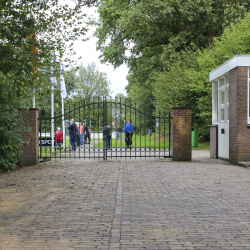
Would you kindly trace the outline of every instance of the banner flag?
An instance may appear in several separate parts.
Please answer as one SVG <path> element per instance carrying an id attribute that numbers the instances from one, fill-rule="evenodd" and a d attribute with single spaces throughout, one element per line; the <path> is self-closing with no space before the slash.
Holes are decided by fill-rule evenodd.
<path id="1" fill-rule="evenodd" d="M 62 98 L 66 98 L 67 95 L 66 90 L 65 80 L 63 74 L 63 64 L 61 64 L 60 78 L 61 90 L 61 96 Z M 61 62 L 61 57 L 60 60 Z"/>
<path id="2" fill-rule="evenodd" d="M 60 77 L 61 91 L 61 96 L 62 98 L 66 98 L 67 94 L 66 91 L 65 80 L 63 75 L 61 73 Z"/>
<path id="3" fill-rule="evenodd" d="M 56 76 L 51 76 L 50 81 L 50 82 L 56 86 L 57 88 L 57 80 Z M 56 67 L 55 68 L 53 73 L 53 67 L 52 66 L 51 75 L 53 75 L 54 72 L 55 75 Z M 56 62 L 56 55 L 54 51 L 54 62 Z"/>

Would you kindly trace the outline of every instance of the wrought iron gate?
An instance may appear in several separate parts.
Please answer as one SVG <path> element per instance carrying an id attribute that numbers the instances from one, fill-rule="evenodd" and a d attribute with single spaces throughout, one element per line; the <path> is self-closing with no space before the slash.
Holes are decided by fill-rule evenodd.
<path id="1" fill-rule="evenodd" d="M 105 160 L 109 158 L 121 158 L 125 157 L 134 158 L 158 157 L 171 158 L 170 150 L 171 122 L 170 114 L 150 112 L 140 107 L 132 106 L 130 102 L 126 99 L 114 99 L 105 97 L 103 98 L 97 98 L 92 100 L 88 100 L 68 108 L 68 111 L 62 116 L 57 116 L 52 118 L 47 115 L 44 110 L 40 110 L 39 121 L 39 160 L 48 160 L 52 158 L 101 158 Z M 72 146 L 70 143 L 68 127 L 72 118 L 79 127 L 81 122 L 86 126 L 91 128 L 90 141 L 88 137 L 85 138 L 85 143 L 81 145 L 76 134 L 76 150 L 72 150 Z M 55 136 L 51 137 L 53 124 L 55 133 L 58 127 L 62 129 L 64 124 L 66 128 L 62 143 L 56 143 Z M 132 119 L 133 129 L 133 133 L 130 138 L 130 142 L 125 139 L 124 126 L 129 119 Z M 109 133 L 111 137 L 110 143 L 111 145 L 110 150 L 107 146 L 108 141 L 106 130 L 107 126 L 110 126 Z M 121 133 L 118 132 L 118 125 L 121 129 Z"/>

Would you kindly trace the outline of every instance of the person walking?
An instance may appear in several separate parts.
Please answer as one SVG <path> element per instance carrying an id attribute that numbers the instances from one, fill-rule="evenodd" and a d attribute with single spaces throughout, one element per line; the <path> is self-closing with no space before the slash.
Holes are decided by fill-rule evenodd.
<path id="1" fill-rule="evenodd" d="M 132 144 L 133 130 L 133 126 L 132 119 L 129 120 L 131 134 L 130 141 L 131 148 L 133 145 Z"/>
<path id="2" fill-rule="evenodd" d="M 70 138 L 70 143 L 73 151 L 74 150 L 75 152 L 76 148 L 75 142 L 76 134 L 76 129 L 77 129 L 76 125 L 74 121 L 74 119 L 72 119 L 71 122 L 70 126 L 68 127 Z"/>
<path id="3" fill-rule="evenodd" d="M 87 138 L 89 142 L 89 133 L 88 128 L 86 125 L 84 129 L 85 135 L 85 144 L 87 144 Z"/>
<path id="4" fill-rule="evenodd" d="M 91 127 L 88 127 L 89 137 L 89 144 L 91 140 Z"/>
<path id="5" fill-rule="evenodd" d="M 63 141 L 63 130 L 62 132 L 60 127 L 58 127 L 58 130 L 56 132 L 56 141 L 57 149 L 61 149 L 61 144 Z"/>
<path id="6" fill-rule="evenodd" d="M 118 133 L 121 139 L 122 139 L 122 135 L 120 126 L 118 126 Z"/>
<path id="7" fill-rule="evenodd" d="M 79 127 L 80 126 L 76 125 L 76 142 L 77 146 L 80 146 L 80 137 L 79 133 L 80 133 Z"/>
<path id="8" fill-rule="evenodd" d="M 84 139 L 84 127 L 82 121 L 80 124 L 80 145 L 83 145 Z"/>
<path id="9" fill-rule="evenodd" d="M 124 120 L 124 134 L 126 140 L 126 128 L 127 120 Z"/>
<path id="10" fill-rule="evenodd" d="M 125 128 L 126 132 L 126 138 L 125 136 L 126 144 L 128 149 L 132 146 L 132 142 L 133 128 L 132 120 L 131 119 L 129 120 L 128 121 Z"/>
<path id="11" fill-rule="evenodd" d="M 106 128 L 107 140 L 107 149 L 110 150 L 111 144 L 111 133 L 109 124 L 107 121 L 106 125 L 107 124 Z"/>

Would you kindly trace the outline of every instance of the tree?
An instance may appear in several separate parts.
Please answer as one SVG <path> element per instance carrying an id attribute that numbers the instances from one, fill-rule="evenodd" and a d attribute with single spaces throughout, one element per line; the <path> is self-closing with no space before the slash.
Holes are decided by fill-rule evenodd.
<path id="1" fill-rule="evenodd" d="M 158 57 L 163 50 L 162 46 L 167 46 L 170 54 L 174 51 L 180 51 L 192 43 L 196 44 L 199 47 L 205 47 L 211 44 L 213 38 L 221 34 L 224 28 L 244 15 L 250 6 L 249 2 L 235 0 L 227 1 L 223 0 L 217 1 L 210 0 L 202 1 L 165 0 L 127 1 L 122 0 L 116 1 L 105 0 L 100 3 L 98 11 L 100 15 L 100 22 L 96 32 L 98 39 L 98 48 L 102 53 L 101 57 L 104 62 L 112 63 L 116 67 L 120 66 L 122 63 L 127 62 L 132 66 L 143 58 L 148 58 L 148 67 L 153 67 L 161 64 Z M 131 52 L 126 55 L 126 51 Z"/>
<path id="2" fill-rule="evenodd" d="M 57 0 L 3 0 L 0 3 L 0 92 L 1 99 L 0 104 L 0 135 L 1 139 L 0 146 L 0 171 L 4 169 L 13 168 L 18 160 L 17 152 L 21 143 L 19 134 L 21 127 L 20 121 L 17 129 L 13 133 L 13 123 L 18 122 L 16 107 L 27 107 L 28 99 L 34 95 L 34 89 L 37 95 L 43 95 L 50 92 L 51 88 L 48 73 L 53 65 L 53 74 L 59 76 L 59 62 L 52 61 L 54 52 L 57 51 L 61 57 L 64 54 L 66 46 L 71 46 L 75 39 L 77 39 L 76 33 L 79 35 L 85 34 L 87 29 L 83 25 L 82 21 L 85 15 L 82 11 L 82 7 L 94 4 L 95 0 L 75 0 L 71 7 Z"/>
<path id="3" fill-rule="evenodd" d="M 90 99 L 94 97 L 100 97 L 109 95 L 110 90 L 109 87 L 110 83 L 107 78 L 107 74 L 102 72 L 99 72 L 94 62 L 91 62 L 93 63 L 87 65 L 87 68 L 82 65 L 79 66 L 79 69 L 76 76 L 75 83 L 75 91 L 74 96 L 78 98 L 81 98 Z"/>
<path id="4" fill-rule="evenodd" d="M 100 3 L 99 8 L 100 20 L 96 33 L 98 40 L 97 48 L 101 51 L 101 61 L 110 63 L 117 67 L 126 62 L 130 69 L 128 78 L 129 84 L 126 89 L 133 100 L 143 106 L 149 105 L 153 111 L 154 96 L 152 95 L 155 82 L 155 76 L 160 72 L 167 72 L 173 60 L 174 54 L 185 50 L 191 46 L 194 48 L 205 48 L 212 44 L 213 38 L 221 35 L 224 29 L 232 23 L 237 22 L 249 10 L 250 4 L 246 1 L 230 0 L 232 1 L 220 0 L 216 1 L 212 0 L 195 1 L 193 0 L 147 0 L 143 1 L 139 0 L 134 1 L 116 0 L 113 1 L 105 0 Z"/>
<path id="5" fill-rule="evenodd" d="M 237 23 L 227 27 L 221 36 L 217 38 L 215 38 L 212 46 L 202 50 L 193 48 L 184 52 L 173 54 L 171 65 L 168 71 L 157 74 L 154 87 L 155 104 L 160 111 L 168 110 L 173 106 L 193 106 L 193 125 L 198 127 L 200 137 L 205 139 L 209 138 L 209 130 L 208 125 L 210 125 L 212 117 L 211 113 L 212 105 L 212 85 L 209 81 L 209 72 L 210 72 L 237 54 L 250 54 L 250 36 L 249 32 L 250 18 L 250 13 L 247 13 L 244 18 Z"/>

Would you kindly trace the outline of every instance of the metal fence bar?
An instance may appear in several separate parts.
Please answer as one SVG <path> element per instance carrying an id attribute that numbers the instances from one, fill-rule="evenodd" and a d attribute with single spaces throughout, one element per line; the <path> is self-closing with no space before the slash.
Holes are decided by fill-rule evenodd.
<path id="1" fill-rule="evenodd" d="M 160 145 L 160 135 L 161 129 L 160 131 L 161 124 L 160 111 L 159 112 L 159 127 L 158 131 L 159 135 L 159 159 L 160 157 L 161 148 Z"/>
<path id="2" fill-rule="evenodd" d="M 90 101 L 91 103 L 90 98 L 89 96 L 89 100 L 88 103 L 89 101 L 88 108 L 89 114 L 88 118 L 89 116 L 89 122 L 91 118 L 91 105 Z M 89 160 L 90 158 L 90 140 L 89 137 L 90 139 L 89 135 L 88 133 L 88 135 L 89 149 Z M 89 134 L 89 129 L 88 131 Z M 87 127 L 89 128 L 89 126 Z M 90 123 L 89 124 L 90 126 Z"/>
<path id="3" fill-rule="evenodd" d="M 40 156 L 38 154 L 38 161 L 39 159 L 39 158 L 42 159 L 42 138 L 41 140 L 42 136 L 42 120 L 39 120 L 39 133 L 40 131 L 39 136 L 39 145 L 40 149 L 39 147 L 40 151 Z M 39 117 L 40 119 L 40 116 Z"/>
<path id="4" fill-rule="evenodd" d="M 110 129 L 110 135 L 111 139 L 110 140 L 110 144 L 111 158 L 112 160 L 112 145 L 113 147 L 112 142 L 112 132 L 113 130 L 112 121 L 113 123 L 112 118 L 112 107 L 113 109 L 112 100 L 110 96 L 110 106 L 109 104 L 110 108 L 110 114 L 111 118 Z"/>
<path id="5" fill-rule="evenodd" d="M 115 152 L 115 158 L 117 158 L 117 142 L 119 137 L 118 136 L 118 132 L 116 120 L 115 121 L 115 125 L 114 123 L 115 127 L 115 133 L 116 141 L 115 145 L 116 143 Z M 115 96 L 115 119 L 117 119 L 117 101 Z M 111 140 L 112 142 L 112 137 Z"/>
<path id="6" fill-rule="evenodd" d="M 141 157 L 141 136 L 142 132 L 141 125 L 141 120 L 142 110 L 140 105 L 140 149 L 139 147 L 140 151 L 140 159 Z"/>
<path id="7" fill-rule="evenodd" d="M 125 158 L 127 155 L 127 135 L 126 131 L 127 117 L 127 111 L 126 98 L 125 101 L 125 128 L 124 126 L 125 132 Z"/>
<path id="8" fill-rule="evenodd" d="M 83 154 L 85 160 L 85 147 L 86 141 L 85 134 L 86 128 L 85 130 L 86 124 L 86 101 L 84 97 L 83 109 L 84 117 L 84 132 L 83 130 L 84 135 Z"/>
<path id="9" fill-rule="evenodd" d="M 146 126 L 147 122 L 146 111 L 144 116 L 145 118 L 145 158 L 146 156 L 147 151 L 146 148 L 146 133 L 147 135 Z"/>
<path id="10" fill-rule="evenodd" d="M 136 110 L 137 112 L 136 105 L 136 101 L 135 103 L 135 124 L 134 128 L 135 134 L 134 132 L 135 136 L 134 135 L 135 139 L 134 137 L 135 143 L 134 147 L 135 146 L 134 148 L 135 152 L 135 159 L 137 156 L 137 152 L 136 137 L 137 132 L 136 129 L 137 125 L 136 120 L 137 115 Z"/>
<path id="11" fill-rule="evenodd" d="M 170 114 L 170 111 L 169 113 L 169 137 L 168 135 L 169 139 L 169 159 L 170 157 L 170 152 L 171 146 L 170 142 L 171 144 L 170 140 L 171 142 L 171 135 L 172 137 L 171 133 L 171 129 L 170 131 L 171 127 L 171 118 L 172 118 Z"/>
<path id="12" fill-rule="evenodd" d="M 165 126 L 166 120 L 165 115 L 165 111 L 164 114 L 164 158 L 165 156 L 165 132 L 166 134 Z"/>
<path id="13" fill-rule="evenodd" d="M 132 143 L 132 132 L 130 135 L 130 142 L 129 140 L 130 144 L 129 147 L 130 145 L 130 159 L 131 157 Z M 131 98 L 130 101 L 130 133 L 131 131 L 131 122 L 132 124 L 131 119 Z"/>
<path id="14" fill-rule="evenodd" d="M 78 112 L 79 126 L 79 130 L 77 127 L 78 131 L 78 136 L 77 141 L 79 144 L 79 151 L 78 149 L 79 153 L 78 151 L 79 155 L 79 160 L 80 158 L 80 152 L 81 154 L 80 149 L 81 151 L 80 146 L 80 100 L 79 102 Z"/>
<path id="15" fill-rule="evenodd" d="M 121 96 L 120 98 L 120 126 L 121 130 L 120 145 L 120 156 L 122 156 L 122 139 L 121 141 L 122 133 L 122 122 L 121 117 L 122 111 L 121 106 L 122 108 L 121 103 Z M 124 130 L 124 125 L 123 128 Z M 124 139 L 125 141 L 125 138 Z"/>

